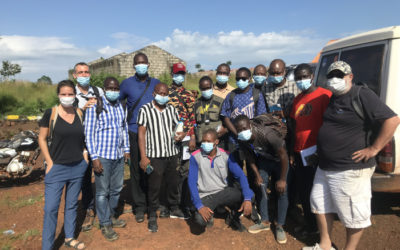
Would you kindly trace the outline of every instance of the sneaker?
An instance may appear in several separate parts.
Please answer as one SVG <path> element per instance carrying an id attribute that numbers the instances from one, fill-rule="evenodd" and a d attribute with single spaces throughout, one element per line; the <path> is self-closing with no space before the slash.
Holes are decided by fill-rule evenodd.
<path id="1" fill-rule="evenodd" d="M 153 233 L 158 231 L 157 218 L 155 217 L 150 217 L 148 220 L 148 229 L 150 232 L 154 232 Z"/>
<path id="2" fill-rule="evenodd" d="M 113 217 L 111 218 L 112 220 L 112 227 L 115 228 L 124 228 L 126 225 L 126 221 L 121 219 L 118 219 Z"/>
<path id="3" fill-rule="evenodd" d="M 118 239 L 119 238 L 118 234 L 114 231 L 111 225 L 107 225 L 103 226 L 100 226 L 101 230 L 102 233 L 106 240 L 110 241 L 114 241 Z"/>
<path id="4" fill-rule="evenodd" d="M 80 229 L 84 232 L 89 231 L 92 229 L 94 221 L 95 221 L 95 213 L 93 209 L 89 209 L 86 211 L 86 215 L 84 221 L 82 225 L 82 229 Z"/>
<path id="5" fill-rule="evenodd" d="M 279 244 L 285 244 L 287 241 L 286 234 L 282 226 L 276 226 L 276 239 Z"/>
<path id="6" fill-rule="evenodd" d="M 177 208 L 177 209 L 172 210 L 170 214 L 170 218 L 186 219 L 187 219 L 189 218 L 185 218 L 185 216 L 181 209 Z"/>
<path id="7" fill-rule="evenodd" d="M 302 250 L 324 250 L 324 249 L 320 247 L 318 243 L 317 243 L 313 246 L 307 246 L 302 248 Z M 331 246 L 329 250 L 334 250 L 336 249 L 332 247 Z"/>
<path id="8" fill-rule="evenodd" d="M 144 221 L 144 212 L 142 211 L 137 211 L 135 215 L 135 218 L 136 222 L 140 223 Z"/>
<path id="9" fill-rule="evenodd" d="M 240 215 L 237 213 L 232 212 L 230 213 L 229 213 L 225 221 L 233 230 L 241 232 L 245 232 L 247 230 L 245 226 L 241 223 L 240 219 Z"/>
<path id="10" fill-rule="evenodd" d="M 262 222 L 261 223 L 255 224 L 249 227 L 248 232 L 254 234 L 258 233 L 262 231 L 265 231 L 270 230 L 270 224 L 269 224 Z"/>
<path id="11" fill-rule="evenodd" d="M 166 208 L 165 208 L 161 210 L 160 211 L 159 217 L 162 218 L 169 218 L 170 216 L 170 211 Z"/>

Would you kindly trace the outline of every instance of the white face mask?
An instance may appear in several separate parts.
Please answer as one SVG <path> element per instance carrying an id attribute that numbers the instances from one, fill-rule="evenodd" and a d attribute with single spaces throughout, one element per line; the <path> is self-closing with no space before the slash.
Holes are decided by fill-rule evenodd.
<path id="1" fill-rule="evenodd" d="M 334 78 L 328 79 L 327 83 L 327 87 L 331 90 L 334 95 L 340 95 L 345 93 L 347 89 L 347 85 L 345 79 L 333 77 Z"/>
<path id="2" fill-rule="evenodd" d="M 75 100 L 75 97 L 60 97 L 59 99 L 62 106 L 65 107 L 71 107 L 73 104 Z"/>

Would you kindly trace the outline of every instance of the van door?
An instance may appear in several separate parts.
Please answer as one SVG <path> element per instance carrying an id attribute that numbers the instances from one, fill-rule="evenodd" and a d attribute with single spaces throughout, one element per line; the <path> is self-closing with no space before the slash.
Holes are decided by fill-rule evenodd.
<path id="1" fill-rule="evenodd" d="M 316 80 L 315 83 L 316 86 L 326 87 L 327 78 L 326 77 L 326 73 L 328 69 L 328 68 L 333 62 L 338 61 L 339 56 L 339 52 L 335 52 L 329 54 L 323 55 L 320 61 L 320 65 L 318 68 L 318 75 Z"/>

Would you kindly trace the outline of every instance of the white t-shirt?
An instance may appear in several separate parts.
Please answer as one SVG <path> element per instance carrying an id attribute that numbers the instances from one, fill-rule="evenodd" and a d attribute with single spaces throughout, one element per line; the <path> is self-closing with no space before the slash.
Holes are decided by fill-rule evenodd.
<path id="1" fill-rule="evenodd" d="M 87 101 L 87 98 L 90 98 L 95 97 L 94 91 L 92 87 L 90 85 L 88 91 L 88 93 L 87 94 L 83 94 L 79 88 L 80 87 L 76 86 L 76 98 L 77 98 L 79 102 L 78 101 L 78 106 L 81 110 L 84 107 Z M 104 96 L 104 92 L 101 87 L 97 87 L 100 96 Z"/>

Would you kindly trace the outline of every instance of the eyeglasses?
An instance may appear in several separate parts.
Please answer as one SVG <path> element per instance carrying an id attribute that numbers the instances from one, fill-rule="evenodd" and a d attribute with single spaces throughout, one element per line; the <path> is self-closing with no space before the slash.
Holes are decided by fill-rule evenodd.
<path id="1" fill-rule="evenodd" d="M 243 80 L 241 81 L 246 81 L 249 79 L 245 77 L 236 77 L 236 81 Z"/>

